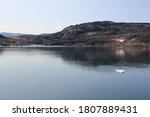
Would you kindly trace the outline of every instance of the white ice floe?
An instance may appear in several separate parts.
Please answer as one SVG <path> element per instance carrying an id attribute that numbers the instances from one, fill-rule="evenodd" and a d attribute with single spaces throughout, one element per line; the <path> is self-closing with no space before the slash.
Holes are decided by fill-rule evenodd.
<path id="1" fill-rule="evenodd" d="M 116 69 L 115 71 L 119 73 L 124 73 L 126 71 L 122 69 Z"/>

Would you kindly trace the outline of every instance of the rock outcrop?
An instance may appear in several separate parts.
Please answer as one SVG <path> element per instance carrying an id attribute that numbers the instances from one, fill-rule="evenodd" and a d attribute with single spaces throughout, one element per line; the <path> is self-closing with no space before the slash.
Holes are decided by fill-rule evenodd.
<path id="1" fill-rule="evenodd" d="M 109 21 L 101 21 L 103 22 L 97 21 L 99 22 L 82 23 L 84 24 L 74 25 L 72 25 L 68 27 L 59 32 L 51 34 L 35 35 L 24 35 L 17 37 L 21 39 L 12 39 L 13 40 L 14 43 L 11 42 L 11 44 L 22 45 L 29 45 L 33 44 L 42 45 L 56 45 L 75 46 L 102 46 L 106 47 L 126 46 L 146 46 L 150 47 L 150 23 L 117 23 Z M 10 38 L 6 40 L 11 40 Z"/>
<path id="2" fill-rule="evenodd" d="M 40 35 L 33 39 L 33 43 L 35 44 L 54 45 L 70 45 L 68 46 L 74 45 L 78 45 L 82 46 L 86 45 L 103 46 L 136 46 L 149 45 L 150 43 L 150 24 L 148 23 L 117 23 L 109 21 L 105 21 L 101 22 L 98 22 L 86 23 L 78 25 L 70 26 L 66 28 L 60 32 L 52 34 L 46 35 Z"/>
<path id="3" fill-rule="evenodd" d="M 13 36 L 15 37 L 6 37 L 2 35 L 0 35 L 0 46 L 13 46 L 11 45 L 17 46 L 21 44 L 23 40 L 23 38 L 17 37 Z M 24 38 L 25 40 L 27 39 L 25 38 Z M 23 45 L 24 45 L 24 44 L 23 43 Z"/>
<path id="4" fill-rule="evenodd" d="M 3 46 L 7 46 L 11 45 L 12 41 L 12 40 L 7 38 L 2 35 L 0 35 L 0 45 Z"/>

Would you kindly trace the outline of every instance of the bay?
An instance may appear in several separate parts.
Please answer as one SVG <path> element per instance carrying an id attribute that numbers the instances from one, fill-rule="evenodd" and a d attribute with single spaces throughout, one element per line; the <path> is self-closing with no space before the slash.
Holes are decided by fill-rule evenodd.
<path id="1" fill-rule="evenodd" d="M 150 50 L 145 48 L 111 48 L 89 47 L 18 47 L 11 48 L 0 48 L 0 99 L 8 100 L 11 99 L 17 99 L 24 100 L 22 99 L 45 100 L 55 100 L 59 99 L 66 100 L 72 100 L 76 99 L 87 100 L 117 100 L 115 99 L 123 100 L 127 99 L 128 100 L 137 99 L 143 100 L 150 99 Z M 118 72 L 118 70 L 123 70 L 123 72 Z"/>

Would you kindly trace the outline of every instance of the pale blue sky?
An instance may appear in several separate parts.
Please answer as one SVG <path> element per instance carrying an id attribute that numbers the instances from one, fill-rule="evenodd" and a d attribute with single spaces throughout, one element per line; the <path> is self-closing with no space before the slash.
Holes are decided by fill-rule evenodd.
<path id="1" fill-rule="evenodd" d="M 107 20 L 111 21 L 124 22 L 150 22 L 150 14 L 149 16 L 150 8 L 150 0 L 0 0 L 0 32 L 17 32 L 38 34 L 39 33 L 50 33 L 59 31 L 65 27 L 71 24 L 77 24 L 85 22 L 100 21 Z"/>

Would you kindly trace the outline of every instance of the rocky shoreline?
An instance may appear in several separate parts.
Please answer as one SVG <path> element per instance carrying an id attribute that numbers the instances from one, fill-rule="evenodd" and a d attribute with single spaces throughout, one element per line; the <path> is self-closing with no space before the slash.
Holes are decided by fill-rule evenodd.
<path id="1" fill-rule="evenodd" d="M 2 35 L 0 35 L 0 45 L 3 46 L 24 46 L 29 45 L 27 46 L 35 45 L 60 46 L 91 46 L 110 47 L 129 47 L 127 46 L 134 47 L 150 47 L 150 23 L 119 23 L 108 21 L 101 21 L 103 22 L 97 21 L 99 22 L 93 22 L 80 24 L 78 25 L 74 25 L 67 27 L 61 31 L 56 33 L 51 34 L 35 35 L 22 35 L 14 37 L 5 37 Z"/>

